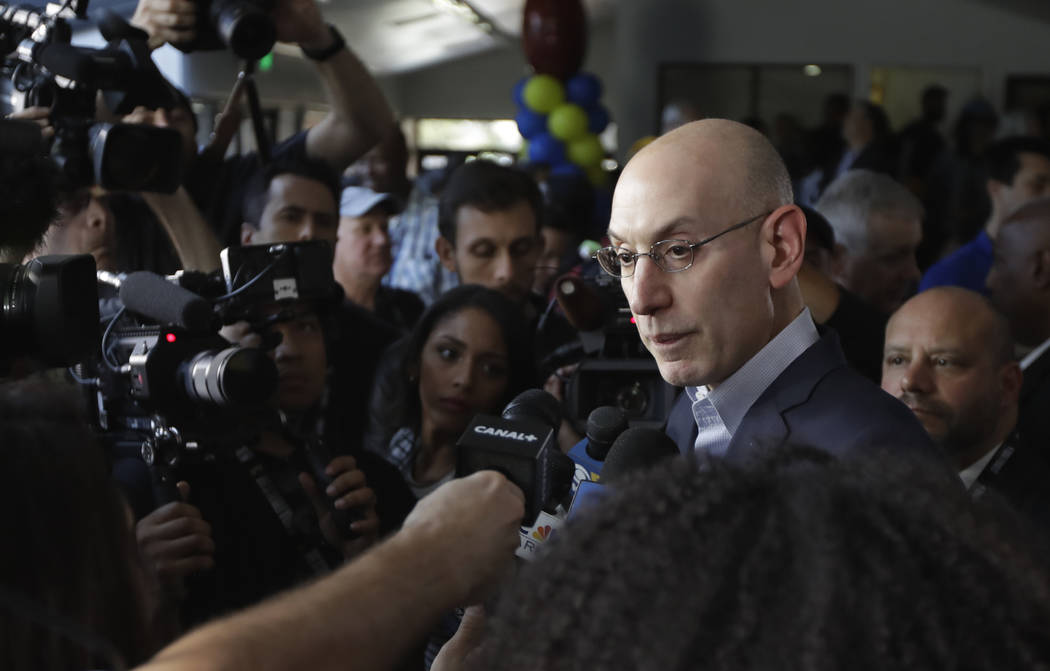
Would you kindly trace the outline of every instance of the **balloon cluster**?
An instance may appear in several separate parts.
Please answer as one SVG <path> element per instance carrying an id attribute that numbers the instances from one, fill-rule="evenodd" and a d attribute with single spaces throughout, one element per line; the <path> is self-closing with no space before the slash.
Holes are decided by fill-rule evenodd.
<path id="1" fill-rule="evenodd" d="M 609 113 L 600 102 L 602 87 L 600 80 L 591 73 L 577 72 L 563 81 L 549 74 L 535 74 L 519 81 L 514 89 L 514 99 L 518 106 L 516 120 L 519 131 L 526 140 L 527 157 L 531 161 L 550 165 L 552 174 L 585 174 L 596 185 L 604 183 L 606 176 L 600 165 L 605 153 L 598 136 L 609 124 Z"/>

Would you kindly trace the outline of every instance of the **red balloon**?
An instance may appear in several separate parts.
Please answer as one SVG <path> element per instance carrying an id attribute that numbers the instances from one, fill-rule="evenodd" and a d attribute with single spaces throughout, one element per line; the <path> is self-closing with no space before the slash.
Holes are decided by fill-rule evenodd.
<path id="1" fill-rule="evenodd" d="M 537 73 L 549 74 L 563 80 L 578 71 L 582 64 L 586 50 L 587 32 L 586 14 L 581 0 L 527 0 L 524 8 L 522 36 L 523 46 L 526 58 Z"/>

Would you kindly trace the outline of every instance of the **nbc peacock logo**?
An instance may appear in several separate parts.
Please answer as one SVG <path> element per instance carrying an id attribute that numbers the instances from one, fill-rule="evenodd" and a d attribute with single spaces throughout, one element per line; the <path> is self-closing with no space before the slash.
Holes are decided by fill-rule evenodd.
<path id="1" fill-rule="evenodd" d="M 536 539 L 541 541 L 545 541 L 551 536 L 552 532 L 552 527 L 548 525 L 538 527 L 532 532 L 532 536 Z"/>

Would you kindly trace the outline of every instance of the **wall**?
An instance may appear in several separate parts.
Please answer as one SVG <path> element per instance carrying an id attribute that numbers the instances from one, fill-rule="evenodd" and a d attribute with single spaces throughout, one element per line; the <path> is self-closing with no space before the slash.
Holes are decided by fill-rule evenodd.
<path id="1" fill-rule="evenodd" d="M 998 105 L 1002 102 L 1005 75 L 1047 72 L 1046 45 L 1050 43 L 1050 25 L 984 0 L 800 0 L 787 3 L 760 2 L 756 0 L 620 0 L 616 18 L 593 27 L 586 66 L 603 80 L 607 89 L 603 97 L 620 129 L 620 152 L 637 138 L 657 129 L 656 76 L 661 62 L 766 63 L 840 63 L 854 66 L 854 96 L 866 96 L 870 86 L 869 71 L 873 66 L 944 67 L 978 68 L 983 94 Z M 380 82 L 398 112 L 410 116 L 509 118 L 515 113 L 509 90 L 526 69 L 520 49 L 514 45 L 407 74 L 384 78 Z M 259 76 L 263 99 L 289 105 L 323 102 L 323 94 L 308 62 L 279 56 L 274 71 Z M 184 81 L 194 94 L 221 97 L 232 84 L 236 65 L 225 53 L 201 54 L 183 66 Z"/>

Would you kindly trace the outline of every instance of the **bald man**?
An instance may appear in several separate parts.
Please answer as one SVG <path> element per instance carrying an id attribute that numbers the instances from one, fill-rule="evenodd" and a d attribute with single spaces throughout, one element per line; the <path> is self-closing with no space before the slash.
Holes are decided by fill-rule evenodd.
<path id="1" fill-rule="evenodd" d="M 1050 294 L 1050 197 L 1027 202 L 1006 219 L 995 240 L 992 265 L 986 281 L 991 299 L 1008 320 L 1016 343 L 1029 351 L 1020 363 L 1025 378 L 1020 395 L 1019 426 L 1027 437 L 1043 446 L 1050 446 L 1050 370 Z M 1050 447 L 1043 447 L 1041 452 L 1050 459 Z"/>
<path id="2" fill-rule="evenodd" d="M 940 456 L 908 409 L 847 367 L 835 335 L 820 336 L 804 303 L 795 277 L 803 261 L 806 219 L 793 202 L 791 183 L 784 165 L 769 141 L 748 126 L 725 120 L 704 120 L 687 124 L 652 142 L 630 160 L 615 189 L 609 229 L 610 245 L 596 255 L 605 271 L 620 279 L 643 342 L 654 356 L 664 380 L 687 389 L 673 408 L 666 430 L 683 452 L 696 451 L 716 457 L 745 458 L 756 451 L 789 442 L 805 444 L 839 455 L 872 448 L 901 448 L 901 454 Z"/>
<path id="3" fill-rule="evenodd" d="M 889 320 L 886 330 L 882 388 L 910 407 L 929 434 L 953 462 L 965 486 L 978 498 L 990 489 L 999 493 L 1043 524 L 1050 522 L 1046 483 L 1050 481 L 1050 470 L 1016 429 L 1022 372 L 1013 355 L 1013 344 L 1007 319 L 998 313 L 987 298 L 971 290 L 955 287 L 941 287 L 928 290 L 907 301 Z"/>

